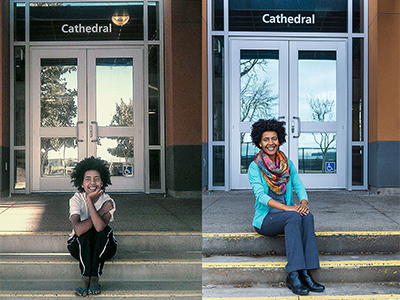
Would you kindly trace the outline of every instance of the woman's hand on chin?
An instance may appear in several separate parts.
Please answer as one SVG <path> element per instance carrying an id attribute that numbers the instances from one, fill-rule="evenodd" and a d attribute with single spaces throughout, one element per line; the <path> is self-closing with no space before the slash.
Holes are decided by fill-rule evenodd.
<path id="1" fill-rule="evenodd" d="M 89 199 L 94 203 L 98 200 L 103 193 L 104 191 L 100 189 L 98 189 L 88 194 L 87 195 L 88 201 Z"/>

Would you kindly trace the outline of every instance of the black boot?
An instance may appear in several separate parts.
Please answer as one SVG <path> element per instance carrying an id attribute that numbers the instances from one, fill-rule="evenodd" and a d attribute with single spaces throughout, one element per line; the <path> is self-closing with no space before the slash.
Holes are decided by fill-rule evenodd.
<path id="1" fill-rule="evenodd" d="M 302 270 L 298 272 L 300 275 L 300 277 L 305 286 L 311 291 L 314 292 L 323 292 L 325 289 L 326 288 L 322 285 L 314 281 L 309 271 L 310 270 Z"/>
<path id="2" fill-rule="evenodd" d="M 293 292 L 294 293 L 300 295 L 307 295 L 310 293 L 309 292 L 308 288 L 304 285 L 300 279 L 300 277 L 298 271 L 288 272 L 287 280 L 286 280 L 288 288 L 292 290 Z"/>

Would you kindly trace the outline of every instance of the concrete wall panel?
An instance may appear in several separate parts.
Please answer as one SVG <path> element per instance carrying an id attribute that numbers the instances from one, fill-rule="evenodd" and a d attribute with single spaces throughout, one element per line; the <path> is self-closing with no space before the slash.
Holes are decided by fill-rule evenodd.
<path id="1" fill-rule="evenodd" d="M 369 155 L 368 159 L 369 163 L 368 178 L 369 185 L 373 188 L 400 188 L 400 132 L 400 1 L 396 0 L 370 0 L 369 31 L 369 138 Z"/>

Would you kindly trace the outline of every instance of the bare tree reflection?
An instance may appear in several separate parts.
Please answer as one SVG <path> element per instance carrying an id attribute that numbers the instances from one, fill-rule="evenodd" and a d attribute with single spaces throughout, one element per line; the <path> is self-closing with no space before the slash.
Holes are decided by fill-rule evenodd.
<path id="1" fill-rule="evenodd" d="M 309 104 L 312 115 L 312 120 L 319 122 L 328 122 L 334 120 L 334 108 L 335 100 L 333 99 L 318 97 L 310 95 L 308 101 L 309 99 Z M 322 155 L 322 164 L 321 168 L 323 173 L 325 173 L 325 164 L 327 160 L 327 155 L 331 145 L 335 142 L 336 138 L 336 133 L 321 132 L 317 133 L 312 133 L 315 143 L 318 145 Z"/>
<path id="2" fill-rule="evenodd" d="M 241 91 L 240 95 L 241 103 L 241 122 L 251 122 L 262 118 L 266 119 L 274 117 L 273 107 L 277 106 L 276 100 L 278 99 L 278 95 L 273 95 L 271 80 L 268 74 L 268 61 L 265 59 L 247 59 L 245 60 L 241 60 Z"/>
<path id="3" fill-rule="evenodd" d="M 278 95 L 273 92 L 273 84 L 271 84 L 270 72 L 267 59 L 253 58 L 249 59 L 242 59 L 240 63 L 240 79 L 241 85 L 240 100 L 240 122 L 253 122 L 259 119 L 266 119 L 276 117 L 278 104 Z M 245 142 L 245 137 L 246 133 L 242 132 L 240 134 L 241 156 L 241 173 L 247 173 L 248 164 L 253 160 L 254 146 L 249 142 Z"/>

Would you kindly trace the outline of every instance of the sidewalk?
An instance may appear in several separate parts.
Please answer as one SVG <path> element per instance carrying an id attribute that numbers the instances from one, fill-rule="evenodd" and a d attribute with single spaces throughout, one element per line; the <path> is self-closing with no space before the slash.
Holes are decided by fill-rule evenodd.
<path id="1" fill-rule="evenodd" d="M 315 220 L 315 232 L 336 231 L 400 231 L 400 197 L 396 195 L 385 196 L 373 194 L 369 194 L 365 191 L 347 191 L 340 190 L 336 191 L 308 191 L 310 211 L 313 213 Z M 222 233 L 245 232 L 255 232 L 252 223 L 254 208 L 255 198 L 251 189 L 246 191 L 232 191 L 228 192 L 218 191 L 203 194 L 202 223 L 203 233 Z"/>
<path id="2" fill-rule="evenodd" d="M 143 194 L 115 194 L 111 193 L 110 196 L 116 201 L 116 208 L 115 219 L 111 226 L 116 231 L 170 231 L 193 232 L 201 232 L 201 199 L 180 199 L 165 197 L 158 194 L 147 195 Z M 72 227 L 68 216 L 69 205 L 68 201 L 73 194 L 42 194 L 14 195 L 10 198 L 0 198 L 0 232 L 28 232 L 71 231 Z"/>

